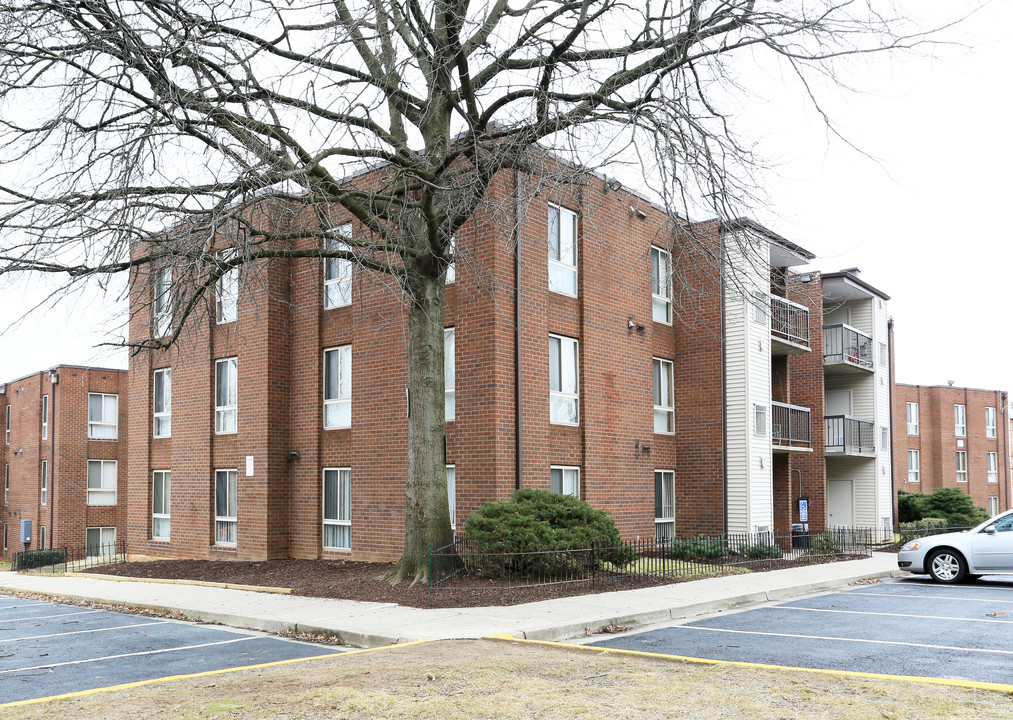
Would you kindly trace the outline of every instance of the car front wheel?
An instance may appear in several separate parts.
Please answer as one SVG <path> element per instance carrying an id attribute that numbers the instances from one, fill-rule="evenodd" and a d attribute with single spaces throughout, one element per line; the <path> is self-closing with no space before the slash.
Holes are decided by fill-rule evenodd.
<path id="1" fill-rule="evenodd" d="M 967 565 L 965 560 L 958 552 L 948 549 L 942 549 L 931 554 L 927 561 L 927 570 L 932 579 L 938 582 L 952 584 L 961 582 L 965 578 L 967 571 Z"/>

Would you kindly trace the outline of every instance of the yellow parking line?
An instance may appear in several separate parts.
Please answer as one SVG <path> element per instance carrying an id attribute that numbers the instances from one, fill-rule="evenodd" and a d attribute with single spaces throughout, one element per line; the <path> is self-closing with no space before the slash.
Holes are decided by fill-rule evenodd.
<path id="1" fill-rule="evenodd" d="M 342 657 L 398 647 L 414 645 L 429 642 L 426 638 L 394 645 L 390 645 L 373 648 L 353 650 L 308 657 L 283 660 L 251 665 L 163 677 L 104 687 L 0 704 L 0 709 L 74 698 L 79 698 L 95 694 L 130 689 L 150 685 L 178 680 L 205 677 L 246 670 L 274 667 L 306 661 Z"/>
<path id="2" fill-rule="evenodd" d="M 491 640 L 543 645 L 587 651 L 645 657 L 665 660 L 714 665 L 726 665 L 760 669 L 800 671 L 839 676 L 913 682 L 1008 692 L 1013 692 L 1013 684 L 994 683 L 944 678 L 885 674 L 865 672 L 777 665 L 673 655 L 652 652 L 622 649 L 558 642 L 523 639 L 507 634 L 496 634 L 484 638 Z"/>

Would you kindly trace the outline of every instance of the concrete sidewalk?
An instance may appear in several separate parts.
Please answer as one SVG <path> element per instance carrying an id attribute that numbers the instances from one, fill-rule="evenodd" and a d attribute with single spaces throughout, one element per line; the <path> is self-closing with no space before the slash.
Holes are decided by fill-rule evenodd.
<path id="1" fill-rule="evenodd" d="M 373 647 L 424 638 L 431 639 L 477 638 L 493 634 L 508 634 L 528 639 L 559 640 L 586 635 L 608 625 L 641 625 L 659 623 L 756 603 L 781 600 L 849 585 L 860 579 L 888 577 L 898 573 L 895 553 L 875 553 L 872 558 L 765 572 L 718 577 L 640 589 L 554 599 L 520 605 L 447 609 L 420 609 L 389 604 L 315 598 L 186 584 L 127 582 L 70 576 L 51 577 L 0 571 L 0 594 L 6 589 L 41 594 L 57 599 L 66 598 L 178 613 L 190 619 L 273 632 L 289 631 L 338 636 L 345 645 Z"/>

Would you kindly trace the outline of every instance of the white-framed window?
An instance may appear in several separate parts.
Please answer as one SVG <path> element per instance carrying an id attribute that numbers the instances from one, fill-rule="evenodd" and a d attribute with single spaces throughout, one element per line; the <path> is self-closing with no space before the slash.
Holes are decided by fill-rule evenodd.
<path id="1" fill-rule="evenodd" d="M 157 438 L 171 437 L 171 368 L 164 368 L 154 371 L 153 376 L 153 436 Z"/>
<path id="2" fill-rule="evenodd" d="M 908 483 L 920 483 L 920 450 L 908 450 Z"/>
<path id="3" fill-rule="evenodd" d="M 236 357 L 215 360 L 215 434 L 231 434 L 237 432 L 238 409 L 238 366 Z"/>
<path id="4" fill-rule="evenodd" d="M 350 468 L 324 468 L 323 473 L 323 548 L 328 549 L 351 549 L 351 520 L 350 513 L 351 485 Z"/>
<path id="5" fill-rule="evenodd" d="M 165 267 L 156 271 L 154 280 L 152 314 L 155 337 L 162 337 L 168 334 L 172 324 L 172 267 Z"/>
<path id="6" fill-rule="evenodd" d="M 10 446 L 11 424 L 11 406 L 8 404 L 5 409 L 5 444 Z"/>
<path id="7" fill-rule="evenodd" d="M 550 423 L 572 425 L 579 425 L 579 363 L 578 340 L 564 336 L 550 335 L 549 340 L 550 386 Z"/>
<path id="8" fill-rule="evenodd" d="M 998 456 L 997 452 L 986 452 L 987 470 L 987 482 L 992 483 L 998 483 Z"/>
<path id="9" fill-rule="evenodd" d="M 674 484 L 674 471 L 668 470 L 655 470 L 654 474 L 655 494 L 655 520 L 656 542 L 667 543 L 674 539 L 675 523 Z"/>
<path id="10" fill-rule="evenodd" d="M 881 342 L 878 344 L 879 352 L 879 365 L 885 368 L 888 364 L 888 347 L 886 343 Z"/>
<path id="11" fill-rule="evenodd" d="M 352 301 L 352 276 L 353 264 L 351 260 L 339 258 L 324 258 L 324 308 L 334 308 L 350 305 Z M 352 238 L 352 224 L 345 224 L 335 229 L 334 233 L 326 238 L 326 246 L 327 250 L 350 250 L 349 245 L 342 240 Z"/>
<path id="12" fill-rule="evenodd" d="M 117 504 L 118 466 L 115 460 L 89 460 L 87 462 L 87 495 L 86 504 L 92 506 L 108 506 Z"/>
<path id="13" fill-rule="evenodd" d="M 233 322 L 237 319 L 238 311 L 239 285 L 239 267 L 232 267 L 224 272 L 216 283 L 215 297 L 216 301 L 216 323 L 223 324 Z M 234 250 L 227 250 L 219 254 L 220 261 L 228 262 L 234 259 L 238 253 Z"/>
<path id="14" fill-rule="evenodd" d="M 986 407 L 985 409 L 986 437 L 991 438 L 995 438 L 997 434 L 996 413 L 996 407 Z"/>
<path id="15" fill-rule="evenodd" d="M 108 526 L 110 527 L 92 527 L 86 528 L 86 555 L 90 557 L 113 555 L 116 554 L 116 527 Z"/>
<path id="16" fill-rule="evenodd" d="M 999 496 L 988 496 L 988 510 L 990 516 L 996 516 L 999 512 Z"/>
<path id="17" fill-rule="evenodd" d="M 907 434 L 916 436 L 919 435 L 919 404 L 916 402 L 907 402 Z"/>
<path id="18" fill-rule="evenodd" d="M 753 406 L 754 424 L 754 435 L 757 437 L 767 437 L 767 405 L 755 404 Z"/>
<path id="19" fill-rule="evenodd" d="M 158 540 L 168 540 L 171 536 L 171 471 L 153 471 L 152 498 L 152 538 Z"/>
<path id="20" fill-rule="evenodd" d="M 40 505 L 46 505 L 48 500 L 48 463 L 45 459 L 41 461 L 40 484 Z"/>
<path id="21" fill-rule="evenodd" d="M 40 526 L 38 535 L 39 541 L 39 549 L 46 549 L 46 535 L 47 535 L 45 526 Z"/>
<path id="22" fill-rule="evenodd" d="M 955 404 L 954 408 L 955 428 L 954 432 L 956 436 L 961 437 L 966 436 L 966 407 L 962 404 Z"/>
<path id="23" fill-rule="evenodd" d="M 88 398 L 88 439 L 110 439 L 114 440 L 118 438 L 118 395 L 113 394 L 89 393 Z"/>
<path id="24" fill-rule="evenodd" d="M 49 394 L 42 396 L 41 419 L 41 432 L 42 440 L 48 439 L 49 417 Z"/>
<path id="25" fill-rule="evenodd" d="M 967 483 L 967 451 L 956 451 L 956 481 L 959 483 Z"/>
<path id="26" fill-rule="evenodd" d="M 220 469 L 215 471 L 215 545 L 233 546 L 237 545 L 238 505 L 237 497 L 238 485 L 238 474 L 236 469 Z"/>
<path id="27" fill-rule="evenodd" d="M 580 468 L 575 466 L 550 466 L 550 491 L 557 494 L 569 495 L 580 498 Z"/>
<path id="28" fill-rule="evenodd" d="M 454 284 L 456 280 L 456 257 L 457 249 L 456 236 L 452 235 L 450 239 L 450 247 L 452 255 L 455 259 L 448 265 L 445 277 L 445 284 Z"/>
<path id="29" fill-rule="evenodd" d="M 653 391 L 654 413 L 654 433 L 674 434 L 673 366 L 673 362 L 667 360 L 653 357 Z"/>
<path id="30" fill-rule="evenodd" d="M 349 428 L 352 422 L 352 345 L 345 346 L 324 350 L 324 429 Z"/>
<path id="31" fill-rule="evenodd" d="M 5 464 L 4 473 L 4 504 L 7 504 L 9 501 L 10 487 L 10 468 L 9 464 Z"/>
<path id="32" fill-rule="evenodd" d="M 450 520 L 452 530 L 456 530 L 456 465 L 446 465 L 446 471 L 447 483 L 448 501 Z"/>
<path id="33" fill-rule="evenodd" d="M 456 421 L 456 332 L 454 327 L 444 328 L 444 372 L 445 394 L 445 421 Z"/>
<path id="34" fill-rule="evenodd" d="M 548 208 L 548 286 L 550 291 L 574 297 L 578 294 L 577 247 L 577 216 L 573 211 L 551 204 Z"/>
<path id="35" fill-rule="evenodd" d="M 668 324 L 672 324 L 671 254 L 667 251 L 652 245 L 651 250 L 652 313 L 652 319 L 657 322 Z"/>
<path id="36" fill-rule="evenodd" d="M 755 323 L 763 325 L 767 323 L 767 314 L 770 303 L 767 295 L 761 291 L 752 291 L 752 314 L 752 319 Z"/>
<path id="37" fill-rule="evenodd" d="M 890 444 L 889 429 L 885 426 L 881 426 L 881 450 L 885 450 L 889 449 Z"/>

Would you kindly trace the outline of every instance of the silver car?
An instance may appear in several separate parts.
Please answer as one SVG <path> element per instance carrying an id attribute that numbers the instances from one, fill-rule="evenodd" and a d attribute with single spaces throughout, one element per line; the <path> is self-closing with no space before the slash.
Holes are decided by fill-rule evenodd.
<path id="1" fill-rule="evenodd" d="M 898 565 L 901 570 L 918 574 L 928 574 L 933 580 L 943 583 L 958 583 L 966 579 L 973 579 L 986 574 L 1013 574 L 1013 509 L 994 517 L 970 530 L 943 534 L 916 539 L 905 544 L 898 554 Z"/>

